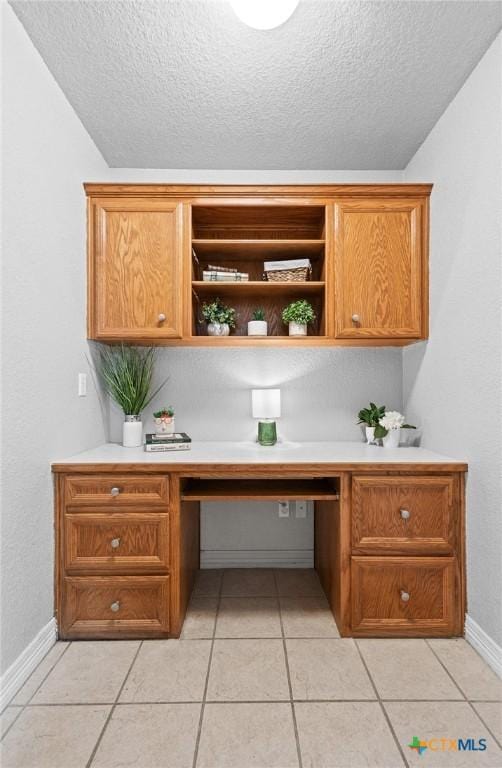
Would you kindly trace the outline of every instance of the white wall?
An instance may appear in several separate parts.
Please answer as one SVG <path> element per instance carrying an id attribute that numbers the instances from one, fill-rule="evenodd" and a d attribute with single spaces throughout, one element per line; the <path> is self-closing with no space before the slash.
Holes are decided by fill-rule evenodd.
<path id="1" fill-rule="evenodd" d="M 107 166 L 41 59 L 10 7 L 2 2 L 3 77 L 3 281 L 6 288 L 3 297 L 3 394 L 2 411 L 3 485 L 1 538 L 2 558 L 2 670 L 6 670 L 53 616 L 53 508 L 50 463 L 53 458 L 99 444 L 104 438 L 100 407 L 91 385 L 88 398 L 77 398 L 77 372 L 87 370 L 85 359 L 85 203 L 81 183 L 86 178 L 106 178 Z"/>
<path id="2" fill-rule="evenodd" d="M 502 388 L 501 365 L 502 336 L 501 319 L 502 255 L 501 238 L 502 204 L 501 144 L 502 138 L 502 41 L 499 35 L 406 168 L 405 180 L 434 182 L 431 204 L 431 325 L 429 343 L 406 348 L 403 353 L 404 401 L 407 415 L 411 421 L 423 422 L 425 427 L 422 444 L 455 457 L 465 457 L 469 463 L 467 503 L 468 614 L 497 644 L 502 645 L 502 624 L 500 590 L 502 583 Z"/>

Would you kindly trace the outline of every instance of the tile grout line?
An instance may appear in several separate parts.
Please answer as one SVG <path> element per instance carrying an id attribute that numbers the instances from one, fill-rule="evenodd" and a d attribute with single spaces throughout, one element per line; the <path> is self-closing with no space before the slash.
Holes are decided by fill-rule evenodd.
<path id="1" fill-rule="evenodd" d="M 406 757 L 403 749 L 400 743 L 389 716 L 386 710 L 376 685 L 371 674 L 368 666 L 356 639 L 352 638 L 362 663 L 365 669 L 376 696 L 382 712 L 393 737 L 397 747 L 406 767 L 410 768 L 410 765 Z"/>
<path id="2" fill-rule="evenodd" d="M 276 595 L 282 639 L 283 649 L 285 658 L 285 662 L 290 700 L 290 704 L 296 744 L 297 756 L 299 768 L 302 768 L 302 759 L 299 736 L 293 697 L 290 669 L 283 623 L 281 603 L 278 584 L 276 569 L 273 569 L 273 575 L 276 591 Z"/>
<path id="3" fill-rule="evenodd" d="M 446 673 L 447 675 L 454 684 L 461 694 L 464 700 L 468 702 L 468 698 L 465 693 L 461 687 L 454 678 L 450 672 L 440 658 L 432 646 L 431 646 L 428 638 L 424 638 L 425 642 L 427 646 Z"/>
<path id="4" fill-rule="evenodd" d="M 473 704 L 466 694 L 442 661 L 426 637 L 426 643 L 447 674 L 463 696 L 465 701 L 487 729 L 497 745 L 502 749 L 502 745 L 492 732 L 480 714 L 473 705 Z M 475 703 L 484 703 L 482 700 Z"/>
<path id="5" fill-rule="evenodd" d="M 502 706 L 501 702 L 497 700 L 478 700 L 444 699 L 421 698 L 417 699 L 407 697 L 401 699 L 381 698 L 382 703 L 461 703 L 484 704 L 495 704 Z M 14 704 L 12 708 L 22 710 L 27 708 L 32 709 L 68 707 L 113 706 L 116 702 L 110 701 L 90 701 L 84 702 L 46 703 L 25 705 L 26 707 Z M 294 703 L 351 703 L 378 702 L 378 696 L 372 698 L 302 698 L 294 699 Z M 122 707 L 142 705 L 171 704 L 175 705 L 200 704 L 203 700 L 170 700 L 157 699 L 153 700 L 129 701 L 120 701 L 116 703 L 117 707 Z M 245 703 L 249 704 L 258 703 L 287 703 L 290 699 L 241 699 L 237 700 L 211 699 L 206 698 L 206 703 L 236 704 Z M 245 640 L 248 638 L 237 638 Z"/>
<path id="6" fill-rule="evenodd" d="M 142 639 L 135 653 L 122 683 L 119 689 L 103 726 L 88 760 L 85 768 L 90 768 L 103 738 L 105 732 L 114 712 L 119 699 L 142 647 L 144 642 Z"/>
<path id="7" fill-rule="evenodd" d="M 198 758 L 203 722 L 204 713 L 210 674 L 214 647 L 216 636 L 216 631 L 222 596 L 224 573 L 225 573 L 224 569 L 221 572 L 219 588 L 217 598 L 216 612 L 215 615 L 207 670 L 202 700 L 194 752 L 192 764 L 192 768 L 196 768 Z"/>
<path id="8" fill-rule="evenodd" d="M 68 642 L 67 645 L 43 678 L 25 704 L 19 705 L 15 705 L 11 703 L 29 681 L 39 667 L 55 645 L 51 648 L 30 675 L 21 688 L 12 698 L 4 710 L 11 706 L 20 706 L 20 711 L 16 717 L 1 736 L 0 741 L 1 743 L 7 734 L 17 721 L 27 706 L 29 706 L 34 697 L 38 692 L 49 676 L 70 647 L 71 642 Z"/>

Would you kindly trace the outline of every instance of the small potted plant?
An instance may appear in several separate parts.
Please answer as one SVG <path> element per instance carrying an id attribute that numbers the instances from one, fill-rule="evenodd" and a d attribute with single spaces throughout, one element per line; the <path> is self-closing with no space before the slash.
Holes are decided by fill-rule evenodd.
<path id="1" fill-rule="evenodd" d="M 376 444 L 375 431 L 379 424 L 380 420 L 385 415 L 385 406 L 378 406 L 370 401 L 369 408 L 362 408 L 358 414 L 359 421 L 357 423 L 365 426 L 365 434 L 367 443 L 372 445 Z"/>
<path id="2" fill-rule="evenodd" d="M 289 324 L 289 336 L 307 336 L 307 325 L 315 320 L 315 314 L 312 305 L 305 299 L 293 302 L 283 309 L 282 315 L 282 319 L 285 324 Z"/>
<path id="3" fill-rule="evenodd" d="M 163 434 L 171 434 L 175 432 L 174 417 L 174 410 L 172 406 L 167 406 L 153 413 L 156 434 L 162 435 Z"/>
<path id="4" fill-rule="evenodd" d="M 152 391 L 152 383 L 156 350 L 151 347 L 140 348 L 131 346 L 122 345 L 100 347 L 98 354 L 97 366 L 97 372 L 105 391 L 124 412 L 123 435 L 123 447 L 137 447 L 143 444 L 143 433 L 141 417 L 141 413 L 150 403 L 167 381 L 167 377 L 158 387 Z"/>
<path id="5" fill-rule="evenodd" d="M 268 327 L 265 318 L 265 313 L 263 308 L 258 308 L 254 310 L 253 315 L 252 314 L 253 319 L 248 322 L 248 336 L 267 336 Z"/>
<path id="6" fill-rule="evenodd" d="M 223 304 L 218 297 L 210 303 L 204 303 L 202 309 L 202 314 L 207 323 L 208 336 L 228 336 L 230 332 L 230 328 L 235 328 L 236 322 L 236 310 Z"/>
<path id="7" fill-rule="evenodd" d="M 403 415 L 396 411 L 387 411 L 380 417 L 379 422 L 375 430 L 375 438 L 382 438 L 384 448 L 397 448 L 399 445 L 401 428 L 412 429 L 416 428 L 412 425 L 404 423 L 405 419 Z"/>

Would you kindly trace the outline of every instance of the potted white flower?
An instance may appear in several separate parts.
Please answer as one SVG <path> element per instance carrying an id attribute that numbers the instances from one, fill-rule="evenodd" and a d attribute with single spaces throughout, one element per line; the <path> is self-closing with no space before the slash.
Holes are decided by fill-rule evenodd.
<path id="1" fill-rule="evenodd" d="M 268 328 L 267 322 L 265 319 L 265 314 L 264 309 L 260 308 L 256 308 L 253 313 L 253 319 L 248 322 L 248 336 L 267 336 Z"/>
<path id="2" fill-rule="evenodd" d="M 382 417 L 380 417 L 379 422 L 375 430 L 375 438 L 382 438 L 384 448 L 395 448 L 399 447 L 401 428 L 415 429 L 414 425 L 404 424 L 405 418 L 399 411 L 386 411 Z"/>
<path id="3" fill-rule="evenodd" d="M 307 336 L 307 325 L 315 320 L 316 317 L 312 305 L 306 300 L 298 300 L 285 307 L 282 313 L 282 319 L 284 324 L 289 324 L 289 336 Z"/>

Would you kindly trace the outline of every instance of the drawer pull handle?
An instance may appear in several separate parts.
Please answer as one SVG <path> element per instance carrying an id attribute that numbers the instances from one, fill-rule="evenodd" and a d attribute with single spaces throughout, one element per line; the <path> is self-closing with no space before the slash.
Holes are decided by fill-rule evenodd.
<path id="1" fill-rule="evenodd" d="M 120 607 L 120 602 L 118 601 L 114 601 L 110 606 L 110 610 L 115 613 L 119 611 Z"/>
<path id="2" fill-rule="evenodd" d="M 356 324 L 360 323 L 360 315 L 356 313 L 351 316 L 352 323 Z"/>
<path id="3" fill-rule="evenodd" d="M 408 602 L 410 599 L 410 594 L 404 590 L 401 590 L 400 593 L 401 600 L 404 602 Z"/>
<path id="4" fill-rule="evenodd" d="M 407 520 L 409 519 L 411 514 L 409 510 L 405 509 L 400 509 L 400 515 L 403 520 Z"/>
<path id="5" fill-rule="evenodd" d="M 112 487 L 110 492 L 111 494 L 111 496 L 115 497 L 119 495 L 120 493 L 120 488 L 116 487 Z"/>
<path id="6" fill-rule="evenodd" d="M 111 546 L 113 549 L 117 549 L 120 545 L 121 540 L 119 539 L 121 538 L 115 538 L 111 540 Z"/>
<path id="7" fill-rule="evenodd" d="M 160 313 L 158 316 L 158 320 L 160 324 L 166 320 L 166 315 L 164 313 Z"/>

